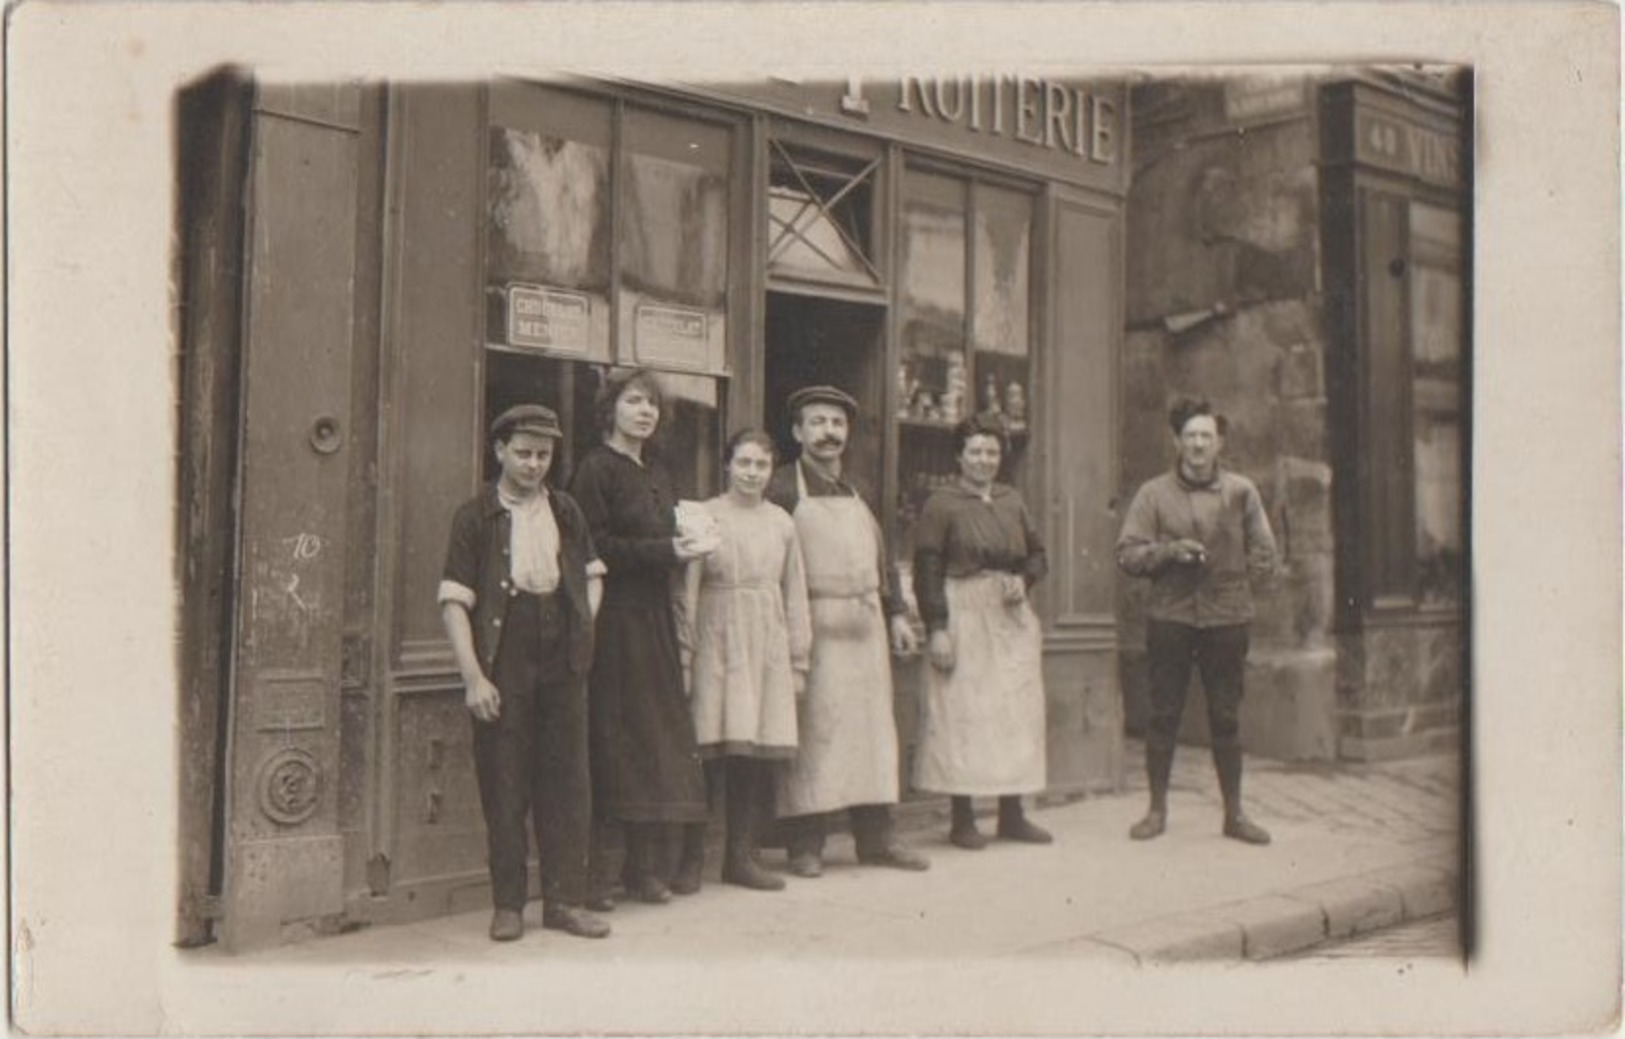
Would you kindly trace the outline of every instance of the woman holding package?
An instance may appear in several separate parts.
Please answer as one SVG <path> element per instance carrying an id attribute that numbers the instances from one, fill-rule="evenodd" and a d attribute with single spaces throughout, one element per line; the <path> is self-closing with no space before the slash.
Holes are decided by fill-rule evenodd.
<path id="1" fill-rule="evenodd" d="M 917 789 L 950 795 L 952 809 L 951 842 L 975 851 L 987 844 L 974 819 L 973 796 L 997 796 L 999 804 L 997 836 L 1032 843 L 1050 843 L 1051 835 L 1025 818 L 1020 795 L 1039 792 L 1045 785 L 1045 698 L 1041 673 L 1041 627 L 1027 600 L 1029 589 L 1047 573 L 1047 557 L 1032 517 L 1015 489 L 995 481 L 1008 442 L 1001 422 L 977 415 L 954 427 L 953 445 L 960 472 L 958 481 L 931 494 L 915 529 L 914 586 L 920 614 L 929 632 L 927 677 L 913 781 Z"/>
<path id="2" fill-rule="evenodd" d="M 758 836 L 768 817 L 772 762 L 793 758 L 797 748 L 797 698 L 804 692 L 812 638 L 804 567 L 794 523 L 789 514 L 763 497 L 775 460 L 775 446 L 767 433 L 749 428 L 730 438 L 724 456 L 729 490 L 704 504 L 714 520 L 720 548 L 688 566 L 685 597 L 691 644 L 691 708 L 698 748 L 713 778 L 711 788 L 725 787 L 727 828 L 722 880 L 755 890 L 781 890 L 784 880 L 762 868 L 756 857 Z M 689 825 L 675 885 L 697 885 L 703 865 L 704 823 Z"/>
<path id="3" fill-rule="evenodd" d="M 704 821 L 707 814 L 705 783 L 684 693 L 672 597 L 673 582 L 681 567 L 716 547 L 713 540 L 678 530 L 676 496 L 670 477 L 651 452 L 649 441 L 659 423 L 665 398 L 651 372 L 636 368 L 612 373 L 598 393 L 594 410 L 605 439 L 581 460 L 571 486 L 607 572 L 596 630 L 594 659 L 589 684 L 589 733 L 595 816 L 601 821 L 622 824 L 627 851 L 622 876 L 628 896 L 651 904 L 669 901 L 671 894 L 657 860 L 661 831 L 669 825 Z M 606 892 L 596 892 L 593 905 L 601 909 L 610 905 Z M 594 880 L 601 883 L 600 864 L 594 861 Z"/>

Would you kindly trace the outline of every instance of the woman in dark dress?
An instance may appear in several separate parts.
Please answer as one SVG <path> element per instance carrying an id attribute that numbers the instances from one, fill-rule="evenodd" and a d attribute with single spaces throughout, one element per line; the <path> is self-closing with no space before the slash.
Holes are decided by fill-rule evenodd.
<path id="1" fill-rule="evenodd" d="M 596 413 L 605 440 L 581 460 L 570 489 L 581 508 L 600 556 L 608 569 L 596 631 L 594 662 L 589 683 L 589 732 L 595 815 L 601 821 L 623 825 L 627 857 L 621 874 L 629 897 L 652 903 L 668 902 L 671 894 L 656 860 L 662 831 L 673 824 L 704 821 L 708 815 L 705 782 L 684 692 L 673 608 L 673 578 L 689 560 L 703 556 L 712 546 L 678 531 L 675 509 L 678 500 L 668 473 L 650 455 L 647 442 L 659 423 L 664 399 L 651 372 L 635 369 L 611 374 L 597 396 Z M 599 908 L 607 907 L 608 897 L 601 889 L 593 900 Z M 602 872 L 594 862 L 595 881 Z"/>

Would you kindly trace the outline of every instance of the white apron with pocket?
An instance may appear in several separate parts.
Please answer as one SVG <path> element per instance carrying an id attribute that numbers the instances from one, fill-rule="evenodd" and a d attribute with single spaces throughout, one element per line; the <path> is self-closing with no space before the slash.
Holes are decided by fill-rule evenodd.
<path id="1" fill-rule="evenodd" d="M 1043 790 L 1046 782 L 1046 706 L 1042 675 L 1042 637 L 1040 623 L 1026 600 L 1009 605 L 1004 601 L 1001 574 L 985 571 L 965 577 L 947 579 L 948 627 L 954 646 L 955 667 L 946 673 L 928 664 L 912 781 L 916 789 L 944 794 L 977 796 L 1029 794 Z"/>
<path id="2" fill-rule="evenodd" d="M 780 817 L 820 813 L 863 804 L 895 803 L 899 797 L 898 752 L 893 702 L 887 622 L 881 605 L 878 524 L 859 496 L 809 496 L 800 463 L 795 464 L 799 500 L 793 516 L 805 563 L 813 640 L 806 695 L 798 706 L 799 753 L 780 774 L 776 804 Z"/>

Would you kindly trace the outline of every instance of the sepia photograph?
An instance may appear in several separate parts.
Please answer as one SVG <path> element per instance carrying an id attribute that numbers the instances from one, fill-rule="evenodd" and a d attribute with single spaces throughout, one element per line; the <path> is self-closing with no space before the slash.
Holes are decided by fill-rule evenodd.
<path id="1" fill-rule="evenodd" d="M 182 943 L 240 950 L 347 932 L 296 955 L 398 949 L 408 920 L 440 939 L 498 938 L 546 928 L 615 938 L 601 954 L 748 951 L 755 917 L 786 951 L 1274 959 L 1382 930 L 1429 935 L 1429 954 L 1465 955 L 1462 733 L 1467 714 L 1469 364 L 1471 69 L 1370 67 L 1108 80 L 1005 75 L 697 85 L 566 79 L 268 85 L 226 70 L 178 95 L 185 642 Z M 526 498 L 552 505 L 535 547 L 522 546 Z M 1109 907 L 1079 896 L 1078 882 L 1117 891 Z M 710 530 L 685 531 L 685 503 Z"/>
<path id="2" fill-rule="evenodd" d="M 106 921 L 92 930 L 153 958 L 148 980 L 73 1013 L 61 996 L 94 984 L 71 966 L 42 989 L 35 950 L 66 951 L 43 885 L 68 824 L 38 799 L 13 805 L 12 1022 L 33 1034 L 1147 1034 L 1497 1030 L 1446 1007 L 1506 969 L 1504 862 L 1544 859 L 1523 815 L 1507 815 L 1507 671 L 1493 666 L 1504 603 L 1539 612 L 1486 541 L 1530 536 L 1496 473 L 1508 378 L 1485 388 L 1506 278 L 1481 245 L 1496 231 L 1498 61 L 1446 47 L 1329 61 L 1325 49 L 1089 60 L 974 46 L 997 13 L 965 9 L 957 60 L 880 61 L 822 43 L 819 62 L 752 63 L 741 72 L 463 46 L 456 68 L 384 57 L 275 62 L 232 47 L 194 52 L 143 93 L 145 263 L 160 340 L 101 345 L 151 372 L 96 371 L 107 440 L 140 410 L 141 531 L 72 520 L 142 598 L 114 598 L 164 638 L 129 657 L 97 647 L 90 666 L 131 677 L 152 755 L 87 705 L 114 748 L 61 804 L 105 805 L 111 776 L 140 775 L 140 809 L 84 846 L 140 825 L 139 931 Z M 1618 494 L 1600 527 L 1604 610 L 1571 629 L 1617 684 L 1578 694 L 1568 729 L 1602 797 L 1521 810 L 1560 813 L 1591 884 L 1599 970 L 1552 1021 L 1583 1032 L 1618 1023 Z M 30 721 L 61 688 L 69 609 L 29 630 L 43 587 L 42 511 L 12 539 L 12 787 L 64 771 Z M 11 333 L 8 442 L 32 441 L 72 362 L 21 323 Z M 1591 362 L 1618 487 L 1618 322 Z M 843 5 L 801 4 L 739 22 L 780 50 Z M 1343 1017 L 1248 997 L 1288 982 L 1343 983 Z M 25 230 L 8 297 L 67 269 Z M 134 22 L 108 45 L 137 66 L 154 40 Z M 7 119 L 14 154 L 42 170 L 27 120 Z M 1520 767 L 1558 783 L 1561 736 Z M 1617 233 L 1591 269 L 1618 302 Z M 10 524 L 23 517 L 31 463 L 13 467 Z M 64 472 L 34 502 L 84 500 Z M 505 11 L 510 25 L 561 13 L 542 3 Z M 635 3 L 607 24 L 659 31 Z M 92 587 L 103 566 L 67 556 Z M 48 189 L 78 200 L 71 170 Z"/>

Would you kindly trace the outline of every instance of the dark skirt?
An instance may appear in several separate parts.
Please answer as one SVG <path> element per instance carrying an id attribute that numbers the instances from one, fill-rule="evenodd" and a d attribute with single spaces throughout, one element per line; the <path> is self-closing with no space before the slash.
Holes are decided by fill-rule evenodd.
<path id="1" fill-rule="evenodd" d="M 674 622 L 668 602 L 663 597 L 655 601 L 606 601 L 596 621 L 595 656 L 589 687 L 590 748 L 595 815 L 602 821 L 641 822 L 703 822 L 708 815 L 705 780 L 683 684 Z"/>

